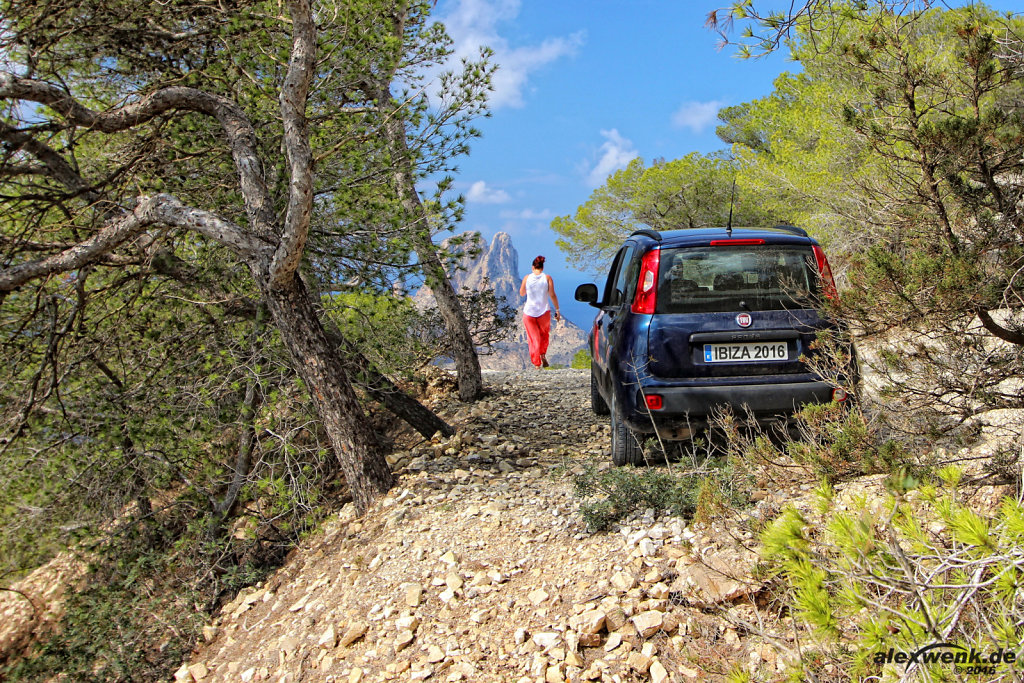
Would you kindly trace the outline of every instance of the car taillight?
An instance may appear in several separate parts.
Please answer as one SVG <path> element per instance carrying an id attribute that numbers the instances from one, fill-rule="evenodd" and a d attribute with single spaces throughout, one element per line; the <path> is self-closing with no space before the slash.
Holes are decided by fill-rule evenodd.
<path id="1" fill-rule="evenodd" d="M 655 249 L 645 254 L 642 260 L 637 290 L 631 309 L 632 313 L 653 314 L 656 306 L 659 263 L 660 265 L 660 250 Z"/>
<path id="2" fill-rule="evenodd" d="M 822 281 L 825 297 L 833 301 L 838 298 L 837 290 L 830 266 L 826 257 L 823 251 L 818 245 L 813 245 L 813 251 L 817 265 L 819 275 Z"/>
<path id="3" fill-rule="evenodd" d="M 661 410 L 663 407 L 663 397 L 659 395 L 645 395 L 645 401 L 648 409 L 653 410 Z"/>
<path id="4" fill-rule="evenodd" d="M 714 240 L 710 241 L 710 246 L 741 246 L 764 245 L 766 240 L 762 239 L 738 239 Z"/>
<path id="5" fill-rule="evenodd" d="M 832 400 L 838 403 L 846 401 L 848 397 L 848 394 L 845 389 L 841 388 L 834 388 L 832 394 Z"/>

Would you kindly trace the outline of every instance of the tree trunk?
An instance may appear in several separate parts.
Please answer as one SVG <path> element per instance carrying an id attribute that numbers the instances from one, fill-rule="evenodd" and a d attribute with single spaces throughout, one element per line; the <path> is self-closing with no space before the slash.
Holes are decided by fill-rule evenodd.
<path id="1" fill-rule="evenodd" d="M 225 517 L 231 514 L 242 488 L 248 480 L 252 467 L 252 456 L 256 446 L 256 431 L 255 418 L 262 400 L 258 377 L 249 377 L 240 415 L 238 422 L 241 430 L 233 471 L 232 479 L 222 499 L 214 504 L 214 514 L 210 517 L 218 523 Z"/>
<path id="2" fill-rule="evenodd" d="M 426 278 L 426 285 L 432 290 L 442 319 L 451 341 L 451 351 L 456 367 L 460 400 L 465 401 L 475 401 L 483 395 L 482 373 L 470 330 L 460 303 L 431 238 L 428 216 L 415 187 L 415 178 L 411 164 L 411 156 L 406 139 L 405 124 L 400 115 L 393 115 L 383 123 L 383 129 L 395 161 L 394 180 L 396 191 L 406 212 L 413 220 L 413 245 Z M 379 101 L 390 99 L 390 93 L 383 88 L 377 93 Z"/>
<path id="3" fill-rule="evenodd" d="M 364 371 L 365 383 L 364 387 L 371 398 L 380 403 L 389 411 L 407 423 L 423 436 L 428 439 L 438 432 L 445 436 L 454 435 L 454 429 L 432 411 L 396 386 L 390 379 L 367 364 Z"/>
<path id="4" fill-rule="evenodd" d="M 451 350 L 457 373 L 459 396 L 462 401 L 475 401 L 483 395 L 483 383 L 480 365 L 468 324 L 455 291 L 445 272 L 432 241 L 428 239 L 416 241 L 416 250 L 422 266 L 427 275 L 426 282 L 433 294 L 440 314 L 450 337 Z"/>
<path id="5" fill-rule="evenodd" d="M 303 282 L 295 275 L 278 287 L 268 286 L 266 278 L 256 277 L 263 287 L 263 293 L 272 317 L 295 364 L 295 369 L 303 380 L 315 404 L 350 490 L 355 505 L 360 514 L 368 510 L 376 498 L 389 490 L 394 485 L 394 477 L 383 455 L 377 447 L 339 351 L 329 340 Z"/>
<path id="6" fill-rule="evenodd" d="M 372 362 L 350 343 L 342 338 L 340 331 L 332 325 L 328 324 L 327 333 L 330 342 L 344 353 L 348 365 L 358 369 L 353 378 L 354 384 L 396 416 L 404 421 L 426 438 L 430 438 L 439 431 L 445 436 L 452 436 L 456 431 L 435 413 L 401 389 L 375 367 Z"/>
<path id="7" fill-rule="evenodd" d="M 451 436 L 456 431 L 432 411 L 404 392 L 387 377 L 378 371 L 369 360 L 343 338 L 339 330 L 334 325 L 328 325 L 326 331 L 331 344 L 345 353 L 344 365 L 361 369 L 353 379 L 355 386 L 364 390 L 375 400 L 426 438 L 431 438 L 438 430 L 445 436 Z M 167 252 L 158 252 L 153 259 L 152 269 L 160 274 L 202 289 L 221 301 L 228 313 L 255 319 L 259 318 L 260 305 L 255 300 L 235 295 L 201 280 L 192 267 Z M 258 319 L 256 325 L 263 324 Z"/>

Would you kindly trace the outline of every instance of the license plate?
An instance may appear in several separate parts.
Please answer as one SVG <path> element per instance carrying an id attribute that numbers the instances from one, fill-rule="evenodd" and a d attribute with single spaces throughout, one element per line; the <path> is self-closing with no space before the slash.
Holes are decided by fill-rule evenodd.
<path id="1" fill-rule="evenodd" d="M 703 345 L 705 362 L 709 363 L 724 362 L 746 362 L 783 361 L 788 360 L 788 344 L 784 342 L 771 342 L 759 343 L 718 344 L 707 344 Z"/>

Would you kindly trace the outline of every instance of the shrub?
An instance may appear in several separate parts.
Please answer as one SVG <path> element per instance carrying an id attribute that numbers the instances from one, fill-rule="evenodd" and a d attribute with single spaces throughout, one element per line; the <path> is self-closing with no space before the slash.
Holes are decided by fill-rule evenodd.
<path id="1" fill-rule="evenodd" d="M 991 520 L 964 506 L 957 493 L 960 473 L 952 468 L 944 468 L 938 485 L 926 485 L 908 495 L 888 494 L 880 508 L 860 499 L 847 511 L 836 509 L 829 487 L 822 490 L 824 514 L 817 518 L 790 506 L 761 535 L 764 556 L 788 590 L 788 604 L 800 626 L 812 634 L 811 647 L 851 677 L 904 678 L 912 668 L 926 679 L 949 680 L 957 670 L 952 663 L 939 661 L 895 662 L 886 658 L 890 650 L 909 654 L 935 644 L 948 644 L 936 651 L 965 652 L 972 648 L 985 657 L 999 650 L 1017 652 L 1021 641 L 1019 625 L 1024 622 L 1024 557 L 1019 550 L 1024 539 L 1024 504 L 1007 496 Z M 1019 663 L 1003 662 L 988 672 L 1016 680 L 1022 670 Z M 792 674 L 798 678 L 807 672 L 796 671 Z"/>
<path id="2" fill-rule="evenodd" d="M 762 427 L 750 420 L 745 423 L 729 412 L 718 413 L 713 420 L 714 427 L 724 438 L 723 450 L 730 461 L 748 463 L 750 467 L 760 466 L 777 474 L 793 466 L 817 479 L 825 478 L 834 481 L 864 474 L 905 472 L 920 475 L 926 467 L 922 457 L 913 458 L 901 442 L 883 438 L 858 406 L 849 406 L 833 402 L 825 404 L 810 404 L 794 414 L 792 423 L 787 426 Z"/>
<path id="3" fill-rule="evenodd" d="M 785 442 L 785 453 L 795 461 L 808 467 L 815 476 L 833 480 L 851 475 L 883 472 L 890 473 L 911 465 L 910 456 L 899 442 L 881 439 L 871 428 L 863 412 L 858 409 L 836 403 L 807 405 L 796 414 L 795 430 L 799 437 Z"/>
<path id="4" fill-rule="evenodd" d="M 574 477 L 574 491 L 581 500 L 579 512 L 590 531 L 595 532 L 604 530 L 634 513 L 650 509 L 684 518 L 692 518 L 699 514 L 705 521 L 726 507 L 744 504 L 748 499 L 744 473 L 723 460 L 704 459 L 698 464 L 688 468 L 675 463 L 664 467 L 601 467 L 594 462 L 586 464 L 582 472 Z"/>
<path id="5" fill-rule="evenodd" d="M 207 616 L 201 605 L 209 600 L 189 575 L 190 566 L 174 561 L 175 554 L 169 547 L 153 551 L 152 546 L 165 546 L 171 539 L 158 532 L 146 540 L 134 532 L 113 541 L 97 551 L 79 589 L 68 591 L 63 614 L 56 629 L 25 653 L 25 658 L 0 668 L 0 678 L 25 681 L 48 680 L 56 673 L 75 681 L 133 681 L 166 679 L 188 654 Z"/>
<path id="6" fill-rule="evenodd" d="M 361 292 L 343 292 L 324 297 L 323 302 L 331 321 L 338 326 L 344 336 L 348 340 L 384 372 L 405 374 L 432 361 L 437 353 L 436 345 L 422 333 L 428 323 L 408 298 Z"/>
<path id="7" fill-rule="evenodd" d="M 574 478 L 575 493 L 585 500 L 580 506 L 580 513 L 589 530 L 594 531 L 604 530 L 634 512 L 649 509 L 668 512 L 689 518 L 695 510 L 701 480 L 688 476 L 682 476 L 672 469 L 619 467 L 600 469 L 593 463 L 585 465 L 584 472 Z"/>
<path id="8" fill-rule="evenodd" d="M 571 363 L 571 367 L 574 369 L 590 369 L 591 359 L 589 349 L 583 348 L 577 351 L 573 357 Z"/>

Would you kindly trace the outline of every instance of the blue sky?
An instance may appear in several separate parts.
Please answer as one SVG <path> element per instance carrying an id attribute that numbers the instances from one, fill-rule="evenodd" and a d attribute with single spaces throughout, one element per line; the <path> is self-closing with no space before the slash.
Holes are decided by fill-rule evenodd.
<path id="1" fill-rule="evenodd" d="M 520 256 L 521 275 L 526 273 L 534 256 L 544 254 L 565 314 L 585 329 L 593 318 L 594 308 L 572 301 L 576 285 L 596 279 L 569 267 L 550 227 L 552 217 L 573 213 L 608 176 L 634 158 L 677 158 L 693 151 L 709 152 L 725 147 L 714 133 L 717 109 L 768 94 L 777 73 L 797 66 L 778 54 L 762 60 L 737 60 L 730 48 L 717 50 L 718 35 L 703 26 L 708 12 L 724 4 L 719 0 L 605 2 L 601 1 L 520 2 L 516 0 L 439 0 L 433 14 L 449 28 L 457 54 L 472 55 L 481 44 L 493 47 L 499 68 L 491 101 L 492 117 L 478 122 L 484 136 L 474 142 L 471 154 L 460 160 L 455 189 L 466 197 L 466 217 L 458 230 L 478 230 L 489 241 L 497 231 L 508 231 Z"/>
<path id="2" fill-rule="evenodd" d="M 572 300 L 576 285 L 598 279 L 569 267 L 550 227 L 552 217 L 572 214 L 610 174 L 638 156 L 648 162 L 659 157 L 675 159 L 694 151 L 706 153 L 725 147 L 715 134 L 717 109 L 767 95 L 777 74 L 800 68 L 782 53 L 755 60 L 738 60 L 733 48 L 718 49 L 719 36 L 704 27 L 707 13 L 728 3 L 723 0 L 607 1 L 438 0 L 433 14 L 448 27 L 457 55 L 473 55 L 481 44 L 493 47 L 499 68 L 491 103 L 493 116 L 478 122 L 484 136 L 474 142 L 471 155 L 460 160 L 455 189 L 466 196 L 466 218 L 457 230 L 478 230 L 489 241 L 497 231 L 508 231 L 520 257 L 522 275 L 535 255 L 544 254 L 565 314 L 580 327 L 588 328 L 595 310 Z M 1005 0 L 992 5 L 1009 10 L 1024 10 L 1024 0 Z"/>

